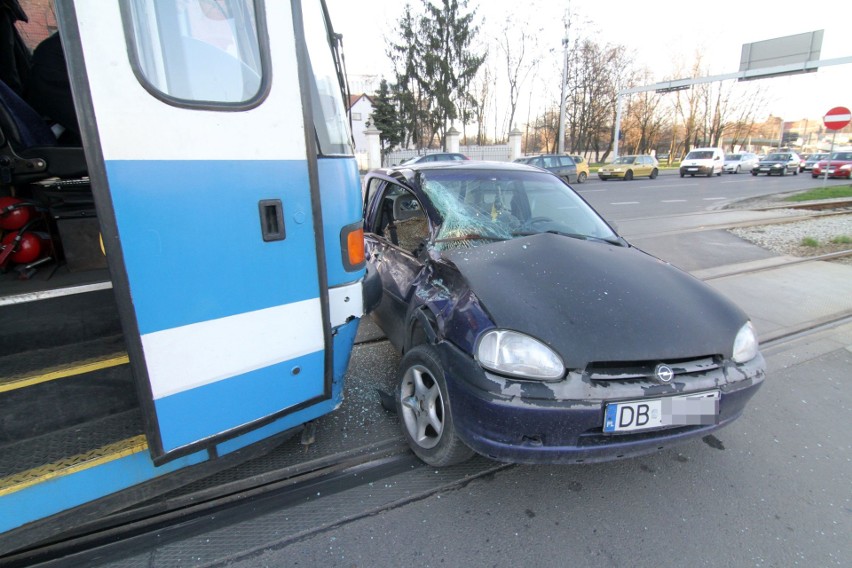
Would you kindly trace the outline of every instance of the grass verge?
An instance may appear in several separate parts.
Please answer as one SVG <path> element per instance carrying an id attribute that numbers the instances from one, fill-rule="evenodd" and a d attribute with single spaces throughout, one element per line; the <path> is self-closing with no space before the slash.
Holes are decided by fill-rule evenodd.
<path id="1" fill-rule="evenodd" d="M 827 199 L 847 197 L 852 197 L 852 184 L 848 185 L 827 187 L 821 188 L 816 188 L 803 193 L 787 197 L 783 201 L 796 202 Z"/>

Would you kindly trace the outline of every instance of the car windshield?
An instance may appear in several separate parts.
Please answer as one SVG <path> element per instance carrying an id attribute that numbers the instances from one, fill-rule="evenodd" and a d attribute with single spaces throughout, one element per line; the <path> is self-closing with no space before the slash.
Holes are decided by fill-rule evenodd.
<path id="1" fill-rule="evenodd" d="M 771 154 L 767 156 L 766 160 L 773 161 L 786 161 L 790 158 L 789 154 L 784 154 L 774 153 L 776 154 Z"/>
<path id="2" fill-rule="evenodd" d="M 852 152 L 837 152 L 833 154 L 832 155 L 832 160 L 838 160 L 847 161 L 852 160 Z"/>
<path id="3" fill-rule="evenodd" d="M 635 160 L 635 156 L 623 156 L 617 158 L 613 161 L 613 165 L 620 164 L 633 164 Z"/>
<path id="4" fill-rule="evenodd" d="M 686 159 L 713 159 L 713 151 L 692 151 L 687 155 Z"/>
<path id="5" fill-rule="evenodd" d="M 434 240 L 434 247 L 439 250 L 464 246 L 475 246 L 497 240 L 507 240 L 541 232 L 551 232 L 577 238 L 603 240 L 618 243 L 618 237 L 593 209 L 559 179 L 547 173 L 499 170 L 445 170 L 423 171 L 420 175 L 420 183 L 425 193 L 442 218 L 440 228 Z"/>
<path id="6" fill-rule="evenodd" d="M 731 154 L 726 157 L 726 161 L 738 161 L 742 158 L 740 154 Z"/>

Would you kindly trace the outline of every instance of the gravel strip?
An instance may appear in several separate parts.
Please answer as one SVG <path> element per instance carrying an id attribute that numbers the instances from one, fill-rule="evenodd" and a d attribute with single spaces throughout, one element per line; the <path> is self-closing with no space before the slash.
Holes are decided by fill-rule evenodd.
<path id="1" fill-rule="evenodd" d="M 841 237 L 852 239 L 852 214 L 818 218 L 794 222 L 743 228 L 735 228 L 728 231 L 737 236 L 778 254 L 805 257 L 852 249 L 852 244 L 832 243 L 831 240 Z M 818 246 L 803 246 L 802 241 L 806 238 L 816 239 Z"/>

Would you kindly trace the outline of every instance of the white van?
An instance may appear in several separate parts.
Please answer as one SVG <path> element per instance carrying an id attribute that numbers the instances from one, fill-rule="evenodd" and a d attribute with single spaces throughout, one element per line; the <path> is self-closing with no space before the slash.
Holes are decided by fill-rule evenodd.
<path id="1" fill-rule="evenodd" d="M 724 169 L 725 153 L 721 148 L 715 147 L 710 147 L 706 148 L 695 148 L 691 150 L 683 160 L 679 170 L 681 178 L 688 174 L 689 176 L 701 175 L 711 176 L 715 174 L 720 177 Z"/>

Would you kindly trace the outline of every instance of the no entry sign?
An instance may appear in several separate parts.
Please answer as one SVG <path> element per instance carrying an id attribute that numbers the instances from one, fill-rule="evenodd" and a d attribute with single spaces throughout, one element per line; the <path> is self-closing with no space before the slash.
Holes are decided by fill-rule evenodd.
<path id="1" fill-rule="evenodd" d="M 849 124 L 852 117 L 848 108 L 840 106 L 839 107 L 835 107 L 828 111 L 824 117 L 824 123 L 827 129 L 832 130 L 840 130 Z"/>

